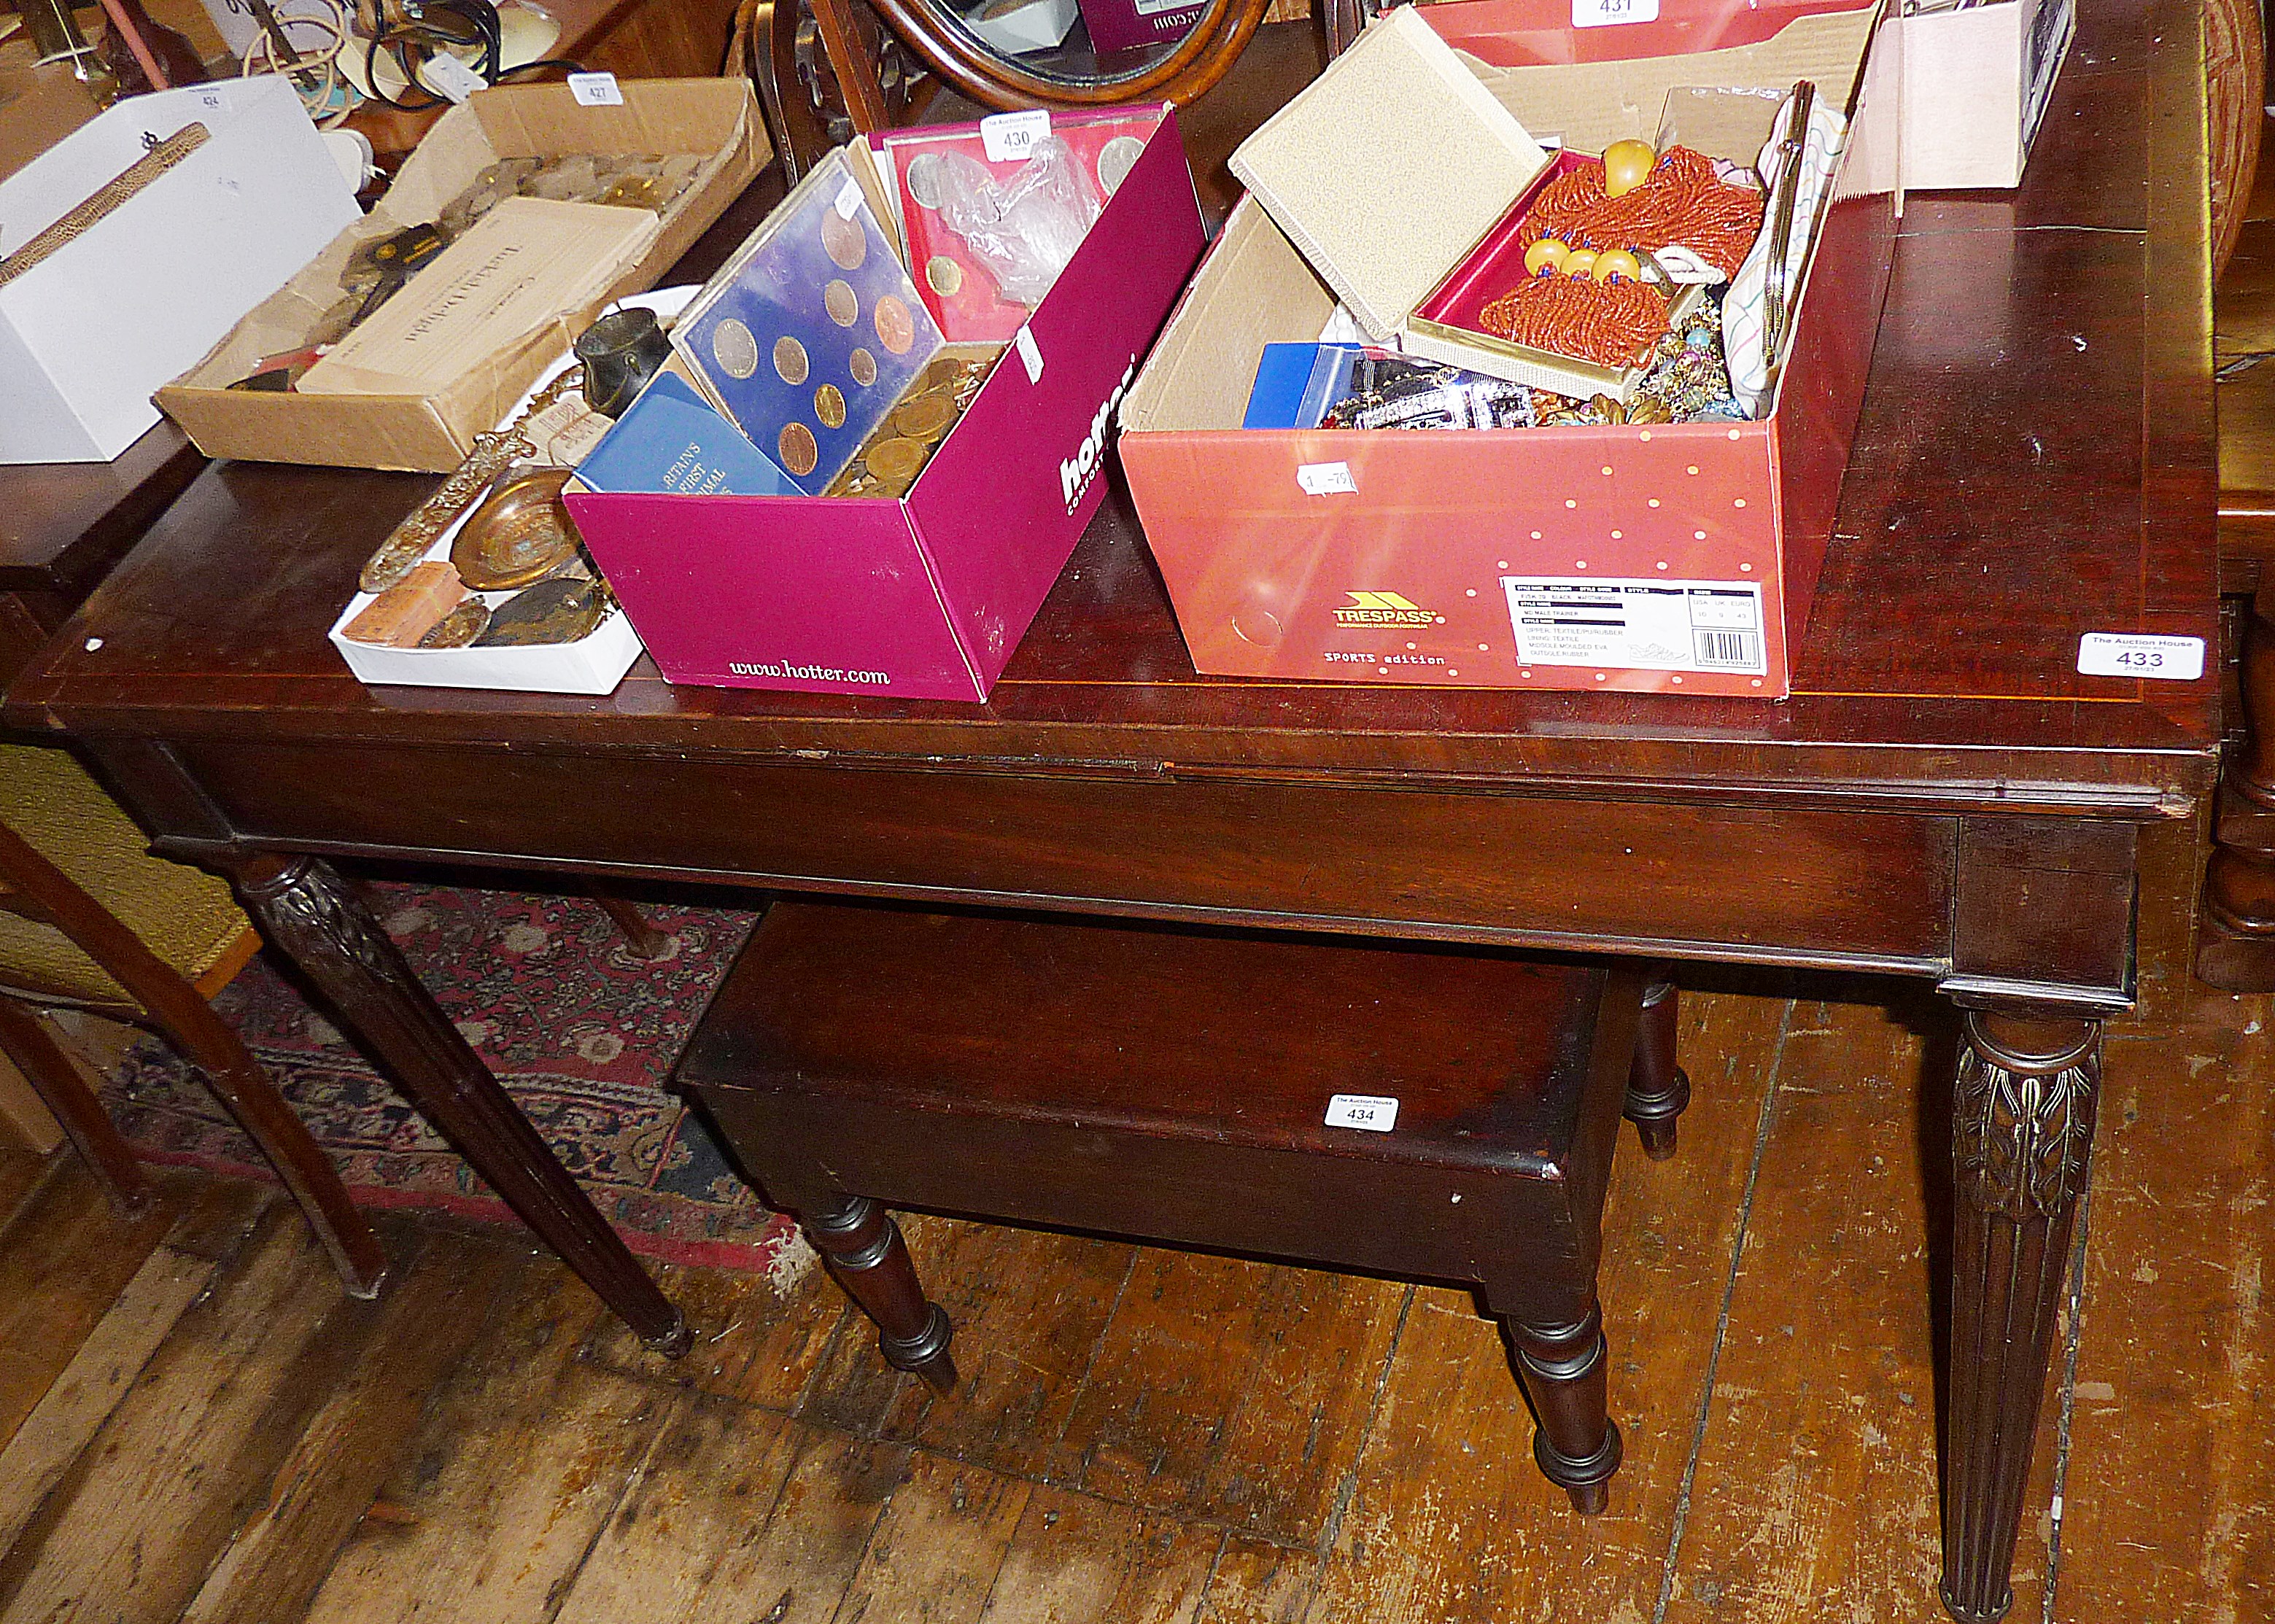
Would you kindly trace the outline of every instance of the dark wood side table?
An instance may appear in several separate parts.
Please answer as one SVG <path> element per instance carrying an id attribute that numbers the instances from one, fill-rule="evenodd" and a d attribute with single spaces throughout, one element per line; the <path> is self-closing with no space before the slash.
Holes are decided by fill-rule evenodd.
<path id="1" fill-rule="evenodd" d="M 0 465 L 0 686 L 23 668 L 165 508 L 196 476 L 207 461 L 170 421 L 162 420 L 110 462 Z"/>
<path id="2" fill-rule="evenodd" d="M 1954 1107 L 1956 1211 L 1946 1487 L 1946 1604 L 1967 1620 L 2001 1613 L 2063 1265 L 2097 1105 L 2101 1023 L 2135 1001 L 2137 940 L 2186 939 L 2187 887 L 2142 889 L 2145 854 L 2200 828 L 2218 761 L 2218 678 L 2156 683 L 2077 674 L 2083 631 L 2216 635 L 2201 19 L 2190 0 L 2088 0 L 2025 185 L 2014 193 L 1911 200 L 1843 501 L 1789 702 L 1221 681 L 1195 676 L 1134 521 L 1109 502 L 986 707 L 669 687 L 643 664 L 607 699 L 361 688 L 323 638 L 364 555 L 431 486 L 424 478 L 224 464 L 200 476 L 11 691 L 9 721 L 68 730 L 101 759 L 166 850 L 231 872 L 268 939 L 292 955 L 504 1197 L 646 1337 L 667 1345 L 685 1334 L 672 1310 L 426 993 L 326 859 L 397 857 L 1608 954 L 1839 969 L 1930 979 L 1962 1011 Z"/>

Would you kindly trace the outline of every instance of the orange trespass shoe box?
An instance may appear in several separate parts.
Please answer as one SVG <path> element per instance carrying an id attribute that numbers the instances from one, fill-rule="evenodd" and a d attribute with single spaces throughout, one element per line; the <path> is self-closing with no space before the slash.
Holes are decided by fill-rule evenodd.
<path id="1" fill-rule="evenodd" d="M 1767 415 L 1755 421 L 1477 430 L 1247 430 L 1239 427 L 1264 344 L 1317 339 L 1337 295 L 1251 195 L 1237 206 L 1122 406 L 1120 450 L 1131 493 L 1197 668 L 1217 674 L 1521 688 L 1635 690 L 1781 698 L 1830 533 L 1888 278 L 1900 192 L 1896 172 L 1901 55 L 1893 5 L 1843 6 L 1834 0 L 1660 0 L 1654 22 L 1575 28 L 1569 0 L 1453 0 L 1418 10 L 1439 35 L 1475 60 L 1477 78 L 1528 130 L 1559 133 L 1576 151 L 1659 134 L 1670 94 L 1695 86 L 1782 92 L 1803 78 L 1850 121 Z M 1447 233 L 1401 230 L 1401 215 L 1435 208 L 1431 154 L 1371 162 L 1348 208 L 1366 212 L 1384 244 Z M 1379 155 L 1398 125 L 1379 106 L 1350 106 L 1350 138 Z M 1388 49 L 1343 87 L 1378 102 L 1402 68 Z M 1338 282 L 1363 283 L 1368 268 L 1342 266 Z M 1305 94 L 1338 94 L 1328 78 Z"/>

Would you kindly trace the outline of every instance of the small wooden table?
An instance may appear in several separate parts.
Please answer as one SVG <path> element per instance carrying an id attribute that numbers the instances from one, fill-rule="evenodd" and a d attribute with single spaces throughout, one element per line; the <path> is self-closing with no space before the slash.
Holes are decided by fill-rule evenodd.
<path id="1" fill-rule="evenodd" d="M 165 508 L 196 476 L 207 461 L 172 422 L 162 419 L 111 462 L 0 465 L 0 685 L 25 666 Z"/>
<path id="2" fill-rule="evenodd" d="M 1860 430 L 1789 702 L 1222 681 L 1195 676 L 1134 520 L 1109 500 L 987 706 L 668 687 L 644 664 L 605 699 L 360 687 L 323 638 L 364 556 L 432 483 L 418 477 L 225 465 L 207 471 L 10 691 L 9 721 L 68 729 L 104 762 L 166 850 L 231 872 L 266 937 L 296 959 L 505 1197 L 646 1337 L 669 1346 L 685 1335 L 675 1314 L 324 860 L 381 857 L 1678 959 L 1713 959 L 1929 978 L 1964 1012 L 1953 1111 L 1957 1165 L 1944 1597 L 1963 1620 L 2001 1613 L 2068 1234 L 2094 1120 L 2101 1022 L 2135 1001 L 2136 934 L 2186 942 L 2188 886 L 2140 890 L 2145 852 L 2195 841 L 2218 765 L 2218 684 L 2081 677 L 2074 664 L 2086 631 L 2215 636 L 2214 484 L 2198 7 L 2088 0 L 2025 185 L 2014 193 L 1911 200 Z"/>

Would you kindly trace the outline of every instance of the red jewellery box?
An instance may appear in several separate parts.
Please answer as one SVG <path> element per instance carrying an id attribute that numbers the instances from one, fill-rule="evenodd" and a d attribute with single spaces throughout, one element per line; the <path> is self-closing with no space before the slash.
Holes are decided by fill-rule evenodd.
<path id="1" fill-rule="evenodd" d="M 1237 207 L 1122 406 L 1120 448 L 1134 500 L 1198 669 L 1231 675 L 1521 688 L 1629 690 L 1783 698 L 1790 690 L 1790 635 L 1805 623 L 1863 393 L 1894 241 L 1900 53 L 1893 4 L 1845 8 L 1815 0 L 1661 0 L 1654 21 L 1577 27 L 1564 0 L 1455 0 L 1391 14 L 1254 139 L 1259 191 Z M 1412 343 L 1537 173 L 1499 116 L 1475 112 L 1481 94 L 1530 131 L 1585 154 L 1671 128 L 1705 151 L 1689 116 L 1702 94 L 1781 94 L 1804 78 L 1851 122 L 1829 205 L 1821 212 L 1770 414 L 1757 421 L 1471 430 L 1243 430 L 1239 425 L 1264 344 L 1315 340 L 1341 300 L 1371 333 Z M 1441 129 L 1410 142 L 1397 120 L 1432 104 Z M 1491 170 L 1465 186 L 1444 159 L 1470 122 L 1463 168 Z"/>

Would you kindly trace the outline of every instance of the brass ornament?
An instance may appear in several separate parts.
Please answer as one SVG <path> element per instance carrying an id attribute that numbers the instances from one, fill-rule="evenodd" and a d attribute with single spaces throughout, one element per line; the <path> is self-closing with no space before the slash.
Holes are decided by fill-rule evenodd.
<path id="1" fill-rule="evenodd" d="M 518 593 L 491 611 L 488 626 L 472 644 L 476 647 L 543 646 L 577 643 L 593 632 L 612 602 L 603 584 L 589 579 L 562 578 L 542 581 Z"/>
<path id="2" fill-rule="evenodd" d="M 470 598 L 457 607 L 421 637 L 416 646 L 420 649 L 455 649 L 472 646 L 487 631 L 491 618 L 490 610 L 480 598 Z"/>
<path id="3" fill-rule="evenodd" d="M 561 468 L 509 469 L 494 482 L 489 494 L 453 539 L 450 559 L 469 589 L 479 592 L 506 591 L 529 585 L 548 576 L 577 555 L 580 540 L 561 497 L 562 488 L 574 471 Z"/>

